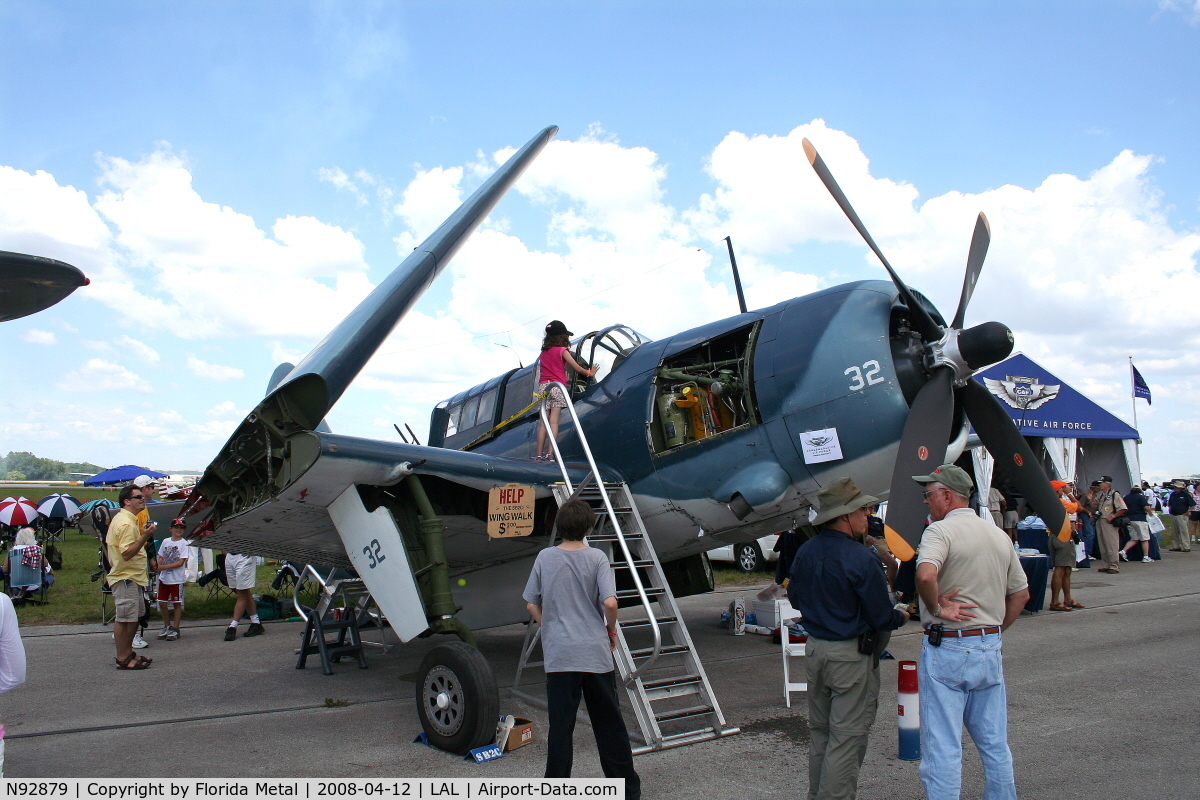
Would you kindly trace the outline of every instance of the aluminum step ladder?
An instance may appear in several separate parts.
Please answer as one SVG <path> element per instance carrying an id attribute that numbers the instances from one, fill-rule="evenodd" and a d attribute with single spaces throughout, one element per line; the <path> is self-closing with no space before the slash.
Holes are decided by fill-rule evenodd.
<path id="1" fill-rule="evenodd" d="M 633 749 L 635 755 L 738 734 L 741 730 L 727 725 L 628 486 L 622 482 L 594 482 L 599 473 L 570 400 L 568 406 L 592 473 L 577 487 L 572 485 L 567 469 L 563 468 L 563 482 L 550 487 L 559 506 L 574 497 L 585 501 L 597 511 L 597 525 L 588 537 L 588 544 L 605 552 L 613 570 L 621 611 L 618 617 L 618 643 L 614 659 L 644 744 Z M 530 620 L 512 690 L 514 694 L 542 706 L 544 702 L 519 690 L 523 669 L 543 665 L 529 659 L 540 640 L 540 628 Z M 556 443 L 551 440 L 560 466 L 563 462 Z M 563 396 L 570 397 L 564 386 Z"/>

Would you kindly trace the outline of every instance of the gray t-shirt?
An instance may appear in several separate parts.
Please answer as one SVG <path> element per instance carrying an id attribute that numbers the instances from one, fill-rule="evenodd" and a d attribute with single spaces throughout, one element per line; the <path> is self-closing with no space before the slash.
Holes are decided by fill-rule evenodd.
<path id="1" fill-rule="evenodd" d="M 589 547 L 578 550 L 568 550 L 552 547 L 540 551 L 522 596 L 527 602 L 542 606 L 541 635 L 545 672 L 573 672 L 606 673 L 614 668 L 603 611 L 603 600 L 616 594 L 612 572 L 607 556 L 600 550 Z"/>

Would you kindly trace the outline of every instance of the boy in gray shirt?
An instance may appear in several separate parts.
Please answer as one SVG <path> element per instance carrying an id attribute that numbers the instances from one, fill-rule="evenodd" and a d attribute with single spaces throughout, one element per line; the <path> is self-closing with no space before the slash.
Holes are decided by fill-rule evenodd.
<path id="1" fill-rule="evenodd" d="M 640 779 L 633 767 L 628 734 L 620 711 L 611 653 L 616 647 L 617 600 L 612 572 L 607 556 L 583 541 L 594 525 L 594 511 L 582 500 L 572 500 L 560 507 L 555 524 L 564 542 L 556 547 L 544 549 L 537 558 L 523 594 L 529 612 L 541 628 L 549 719 L 545 778 L 570 778 L 573 756 L 573 732 L 581 694 L 586 704 L 605 777 L 625 779 L 626 800 L 640 800 Z"/>

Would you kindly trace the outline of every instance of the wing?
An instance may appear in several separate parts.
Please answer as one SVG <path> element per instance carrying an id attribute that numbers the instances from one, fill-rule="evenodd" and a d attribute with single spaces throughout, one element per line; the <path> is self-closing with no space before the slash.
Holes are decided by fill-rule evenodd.
<path id="1" fill-rule="evenodd" d="M 90 282 L 79 269 L 66 263 L 43 257 L 0 251 L 0 321 L 16 319 L 38 312 L 63 300 L 78 287 L 86 285 Z"/>

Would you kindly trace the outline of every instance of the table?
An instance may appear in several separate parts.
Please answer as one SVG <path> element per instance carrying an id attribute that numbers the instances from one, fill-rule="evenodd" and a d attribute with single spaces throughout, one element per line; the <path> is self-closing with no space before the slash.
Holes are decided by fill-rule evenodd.
<path id="1" fill-rule="evenodd" d="M 1028 580 L 1030 597 L 1024 608 L 1031 612 L 1040 612 L 1044 607 L 1048 576 L 1050 569 L 1050 559 L 1048 555 L 1038 555 L 1036 556 L 1021 556 L 1019 560 Z M 1042 531 L 1043 540 L 1046 532 Z"/>

